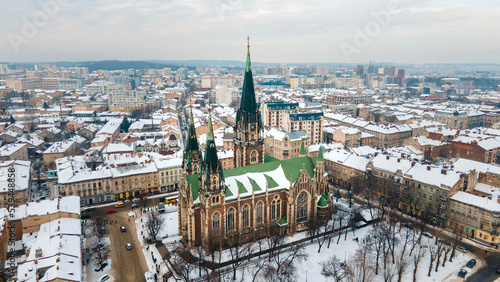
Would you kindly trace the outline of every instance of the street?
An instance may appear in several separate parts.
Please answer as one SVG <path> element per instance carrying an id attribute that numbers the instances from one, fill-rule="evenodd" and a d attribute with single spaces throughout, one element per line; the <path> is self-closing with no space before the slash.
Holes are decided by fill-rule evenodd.
<path id="1" fill-rule="evenodd" d="M 485 256 L 481 258 L 485 263 L 485 265 L 467 278 L 466 281 L 471 282 L 489 282 L 494 281 L 500 278 L 500 274 L 496 274 L 496 269 L 500 264 L 500 254 L 485 255 L 483 250 L 478 250 L 475 254 L 479 256 L 481 252 Z"/>
<path id="2" fill-rule="evenodd" d="M 128 213 L 133 210 L 130 207 L 132 203 L 130 202 L 121 208 L 107 207 L 103 207 L 96 209 L 96 214 L 103 214 L 103 218 L 108 221 L 114 221 L 111 223 L 106 225 L 110 239 L 111 245 L 111 252 L 110 257 L 112 260 L 112 276 L 114 277 L 114 281 L 131 281 L 129 282 L 142 281 L 144 278 L 144 274 L 148 269 L 141 246 L 137 238 L 135 225 L 133 219 L 129 220 Z M 118 211 L 112 214 L 106 214 L 105 211 L 110 208 L 115 209 Z M 126 243 L 132 243 L 132 249 L 127 251 L 126 247 Z M 127 232 L 120 232 L 120 226 L 125 226 Z M 135 208 L 135 212 L 140 212 L 140 209 Z M 117 223 L 113 223 L 116 219 Z"/>

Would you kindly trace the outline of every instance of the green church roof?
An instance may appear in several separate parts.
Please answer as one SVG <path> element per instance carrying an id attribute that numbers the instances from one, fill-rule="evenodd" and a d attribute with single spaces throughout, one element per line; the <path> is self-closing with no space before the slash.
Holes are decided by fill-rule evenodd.
<path id="1" fill-rule="evenodd" d="M 321 195 L 318 201 L 317 206 L 320 208 L 324 208 L 328 207 L 328 204 L 326 198 L 326 194 L 322 194 L 324 195 Z"/>

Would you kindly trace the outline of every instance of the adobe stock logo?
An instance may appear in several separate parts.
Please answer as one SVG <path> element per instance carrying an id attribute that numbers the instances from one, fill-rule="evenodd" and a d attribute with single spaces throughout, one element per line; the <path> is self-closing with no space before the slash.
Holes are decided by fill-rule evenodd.
<path id="1" fill-rule="evenodd" d="M 401 4 L 399 0 L 390 0 L 387 4 L 386 9 L 379 11 L 373 11 L 370 13 L 373 19 L 373 20 L 369 22 L 362 28 L 356 28 L 355 33 L 352 44 L 344 42 L 341 43 L 340 47 L 343 54 L 347 62 L 352 62 L 352 58 L 351 58 L 353 54 L 358 54 L 371 43 L 371 40 L 378 35 L 379 35 L 383 27 L 387 27 L 392 21 L 392 16 L 397 14 L 401 11 L 399 8 L 400 4 Z"/>
<path id="2" fill-rule="evenodd" d="M 19 33 L 9 32 L 7 35 L 10 43 L 15 53 L 19 53 L 19 47 L 20 45 L 29 43 L 29 40 L 35 37 L 38 33 L 40 29 L 44 28 L 48 24 L 50 19 L 56 16 L 60 11 L 61 5 L 69 2 L 69 0 L 39 0 L 38 5 L 40 6 L 41 10 L 34 12 L 31 18 L 26 17 L 22 17 L 23 24 Z"/>

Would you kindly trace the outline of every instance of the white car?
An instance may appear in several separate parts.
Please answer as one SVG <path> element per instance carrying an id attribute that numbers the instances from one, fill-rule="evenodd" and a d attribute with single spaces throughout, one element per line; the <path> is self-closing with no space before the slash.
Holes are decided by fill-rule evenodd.
<path id="1" fill-rule="evenodd" d="M 126 248 L 127 250 L 131 250 L 132 249 L 132 245 L 130 243 L 126 243 Z"/>

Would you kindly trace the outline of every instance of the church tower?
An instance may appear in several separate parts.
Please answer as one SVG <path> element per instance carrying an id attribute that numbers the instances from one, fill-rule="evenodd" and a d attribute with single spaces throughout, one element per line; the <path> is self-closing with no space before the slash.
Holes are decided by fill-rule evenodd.
<path id="1" fill-rule="evenodd" d="M 200 160 L 201 162 L 201 156 L 200 152 L 193 119 L 192 111 L 190 111 L 189 124 L 185 150 L 184 149 L 182 166 L 183 170 L 188 175 L 196 174 L 199 170 Z"/>
<path id="2" fill-rule="evenodd" d="M 257 106 L 254 88 L 249 49 L 249 42 L 247 48 L 247 56 L 240 107 L 237 111 L 234 132 L 234 163 L 235 167 L 241 167 L 264 162 L 262 130 L 263 130 L 261 116 L 260 112 Z"/>
<path id="3" fill-rule="evenodd" d="M 209 114 L 208 122 L 206 144 L 204 156 L 202 161 L 201 161 L 199 178 L 200 184 L 200 196 L 204 195 L 203 196 L 208 199 L 212 196 L 218 196 L 222 196 L 225 186 L 224 181 L 221 162 L 218 159 L 216 145 L 215 145 L 213 129 L 212 124 L 211 117 Z M 220 202 L 222 199 L 219 197 L 211 201 L 213 203 Z"/>

